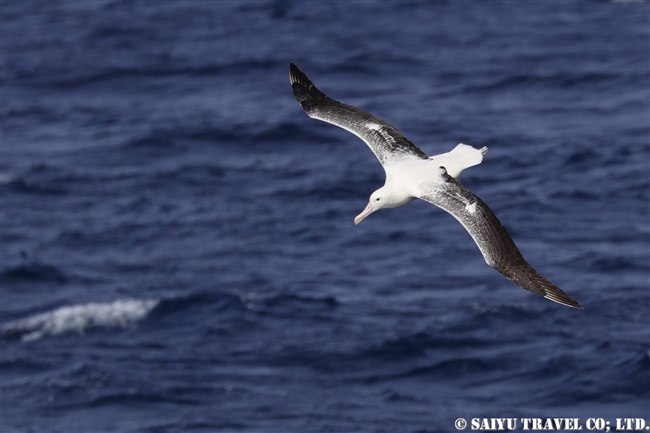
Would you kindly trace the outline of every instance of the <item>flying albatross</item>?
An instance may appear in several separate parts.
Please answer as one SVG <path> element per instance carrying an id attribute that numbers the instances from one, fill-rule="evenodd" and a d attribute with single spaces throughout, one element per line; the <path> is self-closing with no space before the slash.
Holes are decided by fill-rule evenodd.
<path id="1" fill-rule="evenodd" d="M 560 304 L 579 309 L 583 308 L 578 302 L 540 274 L 527 263 L 509 234 L 493 212 L 482 200 L 467 189 L 455 179 L 465 169 L 481 163 L 487 148 L 477 149 L 461 143 L 449 152 L 429 157 L 389 123 L 358 108 L 333 100 L 318 89 L 298 67 L 290 63 L 290 79 L 294 95 L 309 117 L 324 121 L 340 127 L 356 135 L 368 145 L 384 168 L 386 175 L 385 185 L 373 193 L 366 208 L 353 220 L 357 224 L 379 209 L 399 207 L 419 198 L 445 210 L 461 223 L 475 241 L 487 264 L 523 288 Z"/>

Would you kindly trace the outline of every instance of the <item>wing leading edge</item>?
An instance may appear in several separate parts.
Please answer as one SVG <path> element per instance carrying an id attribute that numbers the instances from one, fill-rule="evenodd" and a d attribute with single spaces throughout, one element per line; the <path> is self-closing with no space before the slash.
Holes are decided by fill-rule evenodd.
<path id="1" fill-rule="evenodd" d="M 337 101 L 329 97 L 319 90 L 297 66 L 290 63 L 290 79 L 295 98 L 310 117 L 327 122 L 340 127 L 356 135 L 366 143 L 383 165 L 395 160 L 411 157 L 412 158 L 426 159 L 427 155 L 391 125 L 382 119 L 355 107 Z"/>
<path id="2" fill-rule="evenodd" d="M 526 261 L 507 231 L 490 208 L 479 198 L 452 177 L 448 175 L 444 166 L 439 168 L 444 181 L 421 185 L 422 193 L 420 198 L 446 211 L 459 221 L 469 233 L 479 248 L 487 264 L 524 289 L 542 296 L 550 300 L 570 307 L 582 309 L 581 305 L 557 286 L 544 277 L 531 266 Z"/>

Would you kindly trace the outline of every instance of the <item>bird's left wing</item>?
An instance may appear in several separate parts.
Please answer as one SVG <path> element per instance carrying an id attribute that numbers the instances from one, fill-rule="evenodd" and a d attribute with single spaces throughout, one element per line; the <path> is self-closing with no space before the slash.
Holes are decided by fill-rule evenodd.
<path id="1" fill-rule="evenodd" d="M 479 248 L 487 264 L 523 288 L 553 301 L 570 307 L 583 309 L 581 305 L 557 286 L 538 273 L 534 268 L 527 263 L 507 231 L 490 208 L 478 197 L 468 190 L 454 178 L 449 175 L 444 167 L 440 167 L 441 182 L 431 182 L 420 185 L 421 194 L 420 198 L 443 209 L 457 219 L 469 233 Z"/>
<path id="2" fill-rule="evenodd" d="M 404 136 L 394 127 L 382 119 L 355 107 L 337 101 L 329 97 L 319 90 L 297 66 L 290 63 L 290 79 L 295 98 L 310 117 L 336 125 L 358 136 L 367 144 L 379 160 L 382 165 L 401 159 L 409 157 L 413 158 L 426 159 L 426 154 Z"/>

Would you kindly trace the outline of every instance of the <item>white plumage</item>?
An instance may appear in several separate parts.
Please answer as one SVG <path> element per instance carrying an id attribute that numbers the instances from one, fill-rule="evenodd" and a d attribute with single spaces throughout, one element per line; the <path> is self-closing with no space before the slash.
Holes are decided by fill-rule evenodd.
<path id="1" fill-rule="evenodd" d="M 419 198 L 437 206 L 448 212 L 464 226 L 479 248 L 487 264 L 523 288 L 558 303 L 575 308 L 583 308 L 578 302 L 540 274 L 527 263 L 507 231 L 489 207 L 478 197 L 469 191 L 455 179 L 466 169 L 481 163 L 488 148 L 477 149 L 461 143 L 449 152 L 429 157 L 389 123 L 358 108 L 333 100 L 316 88 L 306 75 L 291 63 L 290 68 L 290 79 L 295 97 L 309 116 L 338 126 L 355 134 L 369 146 L 384 168 L 386 175 L 386 183 L 371 195 L 368 205 L 354 220 L 356 225 L 379 209 L 399 207 Z"/>

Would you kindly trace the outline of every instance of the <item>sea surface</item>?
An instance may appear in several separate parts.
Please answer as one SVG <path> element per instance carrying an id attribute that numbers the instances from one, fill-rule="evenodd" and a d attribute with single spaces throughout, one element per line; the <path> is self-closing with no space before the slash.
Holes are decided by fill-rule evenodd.
<path id="1" fill-rule="evenodd" d="M 1 12 L 0 284 L 1 388 L 0 432 L 4 433 L 287 432 L 453 432 L 455 419 L 577 417 L 586 432 L 588 419 L 642 418 L 650 425 L 650 8 L 648 3 L 594 1 L 278 2 L 256 1 L 87 1 L 2 1 Z M 343 130 L 308 117 L 293 98 L 287 72 L 293 61 L 328 95 L 387 119 L 429 155 L 447 152 L 460 142 L 490 149 L 482 164 L 465 171 L 459 180 L 493 208 L 530 263 L 584 305 L 584 310 L 570 309 L 523 290 L 487 266 L 468 234 L 450 215 L 422 201 L 376 213 L 355 227 L 353 220 L 384 181 L 383 169 L 362 141 Z"/>

